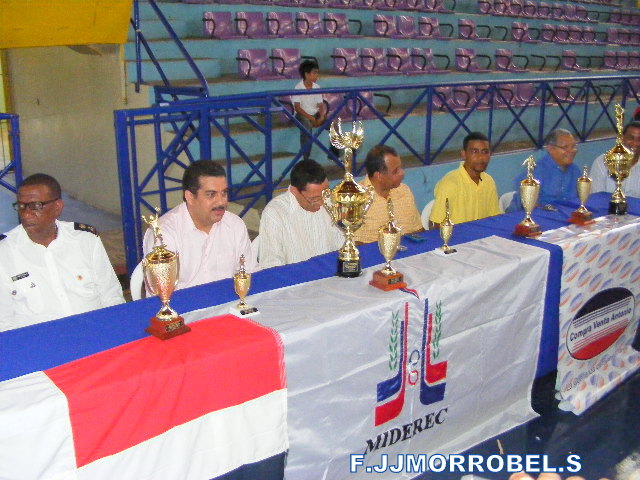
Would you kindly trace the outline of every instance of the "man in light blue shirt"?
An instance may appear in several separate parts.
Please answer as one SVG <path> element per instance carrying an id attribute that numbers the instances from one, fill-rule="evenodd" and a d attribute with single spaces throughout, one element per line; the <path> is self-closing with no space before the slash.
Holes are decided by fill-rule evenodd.
<path id="1" fill-rule="evenodd" d="M 537 161 L 533 176 L 540 181 L 540 193 L 537 205 L 546 205 L 561 202 L 570 202 L 579 204 L 576 184 L 577 180 L 582 174 L 581 169 L 573 163 L 577 150 L 577 142 L 572 133 L 564 129 L 556 129 L 549 133 L 544 144 L 546 152 L 544 156 Z M 516 194 L 508 210 L 510 211 L 522 209 L 519 193 L 519 183 L 526 175 L 524 174 L 516 181 Z"/>

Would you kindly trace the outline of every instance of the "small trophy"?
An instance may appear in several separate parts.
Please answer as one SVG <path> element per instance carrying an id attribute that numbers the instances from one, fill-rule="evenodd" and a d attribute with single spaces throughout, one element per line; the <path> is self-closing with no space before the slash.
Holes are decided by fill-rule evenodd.
<path id="1" fill-rule="evenodd" d="M 378 243 L 379 249 L 386 261 L 385 267 L 381 270 L 374 272 L 373 279 L 368 283 L 375 287 L 387 291 L 406 287 L 406 283 L 403 280 L 403 275 L 395 270 L 390 263 L 397 252 L 402 235 L 401 228 L 395 225 L 395 217 L 393 211 L 393 204 L 391 198 L 387 198 L 387 208 L 389 219 L 388 223 L 380 227 L 378 231 Z"/>
<path id="2" fill-rule="evenodd" d="M 632 165 L 634 156 L 633 152 L 623 145 L 622 141 L 623 133 L 623 122 L 624 112 L 621 106 L 617 103 L 616 108 L 616 120 L 617 134 L 616 143 L 613 148 L 604 154 L 604 162 L 608 169 L 609 173 L 616 181 L 616 188 L 612 195 L 609 206 L 609 214 L 624 215 L 627 211 L 627 203 L 626 198 L 622 190 L 622 181 L 628 177 L 630 169 Z"/>
<path id="3" fill-rule="evenodd" d="M 251 274 L 246 271 L 245 266 L 245 255 L 240 255 L 240 267 L 238 272 L 233 277 L 234 288 L 235 292 L 240 298 L 240 302 L 235 306 L 230 308 L 231 313 L 237 316 L 243 317 L 260 314 L 260 313 L 256 307 L 252 307 L 245 303 L 245 298 L 251 286 Z"/>
<path id="4" fill-rule="evenodd" d="M 179 254 L 167 250 L 163 240 L 158 220 L 159 210 L 156 206 L 156 213 L 148 218 L 142 217 L 145 223 L 151 227 L 154 235 L 154 245 L 152 251 L 146 255 L 142 261 L 145 282 L 148 289 L 153 295 L 158 295 L 162 303 L 162 307 L 155 316 L 150 319 L 150 325 L 144 330 L 149 334 L 164 340 L 177 336 L 190 331 L 190 327 L 184 324 L 184 320 L 178 313 L 169 306 L 169 300 L 177 284 L 179 276 Z"/>
<path id="5" fill-rule="evenodd" d="M 533 170 L 535 166 L 535 162 L 533 156 L 529 156 L 523 164 L 527 166 L 527 177 L 520 182 L 520 195 L 522 204 L 526 214 L 525 219 L 515 226 L 514 235 L 526 237 L 534 237 L 541 234 L 540 226 L 531 219 L 531 214 L 537 203 L 540 189 L 540 182 L 533 177 Z"/>
<path id="6" fill-rule="evenodd" d="M 353 151 L 361 145 L 364 138 L 364 133 L 361 121 L 353 122 L 353 131 L 342 133 L 341 118 L 337 118 L 337 131 L 334 122 L 331 123 L 329 134 L 330 139 L 333 146 L 344 151 L 343 159 L 345 168 L 345 174 L 342 182 L 332 189 L 323 190 L 323 203 L 333 222 L 345 235 L 345 242 L 338 252 L 338 262 L 337 275 L 343 277 L 358 277 L 362 274 L 359 252 L 354 242 L 353 235 L 363 224 L 365 215 L 372 203 L 374 194 L 372 186 L 366 189 L 354 180 L 351 170 Z"/>
<path id="7" fill-rule="evenodd" d="M 593 215 L 585 206 L 587 200 L 591 192 L 592 186 L 592 181 L 588 174 L 588 167 L 584 165 L 582 176 L 577 179 L 577 191 L 579 199 L 581 203 L 580 207 L 572 213 L 569 222 L 578 225 L 585 225 L 594 223 Z"/>
<path id="8" fill-rule="evenodd" d="M 453 232 L 453 228 L 454 224 L 451 222 L 450 215 L 449 201 L 448 198 L 445 201 L 445 216 L 444 220 L 440 224 L 440 236 L 444 243 L 441 249 L 445 254 L 452 254 L 458 251 L 448 246 L 448 243 L 451 238 Z"/>

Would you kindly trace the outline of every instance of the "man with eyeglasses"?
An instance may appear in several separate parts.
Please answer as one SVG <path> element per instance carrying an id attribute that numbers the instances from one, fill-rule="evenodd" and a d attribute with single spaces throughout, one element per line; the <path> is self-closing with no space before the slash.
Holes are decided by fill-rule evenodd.
<path id="1" fill-rule="evenodd" d="M 19 215 L 20 225 L 0 237 L 0 331 L 23 327 L 125 302 L 121 286 L 106 253 L 103 245 L 94 228 L 85 224 L 59 221 L 64 206 L 59 183 L 51 176 L 44 174 L 34 174 L 25 179 L 18 187 L 17 200 L 13 205 Z"/>
<path id="2" fill-rule="evenodd" d="M 544 143 L 545 153 L 535 164 L 534 177 L 541 182 L 538 204 L 544 206 L 550 206 L 555 203 L 562 202 L 580 203 L 577 194 L 577 180 L 582 174 L 581 169 L 573 163 L 577 152 L 577 141 L 573 134 L 565 129 L 559 128 L 550 132 L 547 136 Z M 527 176 L 523 173 L 517 178 L 515 187 L 516 193 L 507 211 L 522 210 L 519 192 L 520 181 Z"/>
<path id="3" fill-rule="evenodd" d="M 640 164 L 638 161 L 640 154 L 640 121 L 633 121 L 624 126 L 622 143 L 634 153 L 634 157 L 628 178 L 623 183 L 623 189 L 626 194 L 635 197 L 640 197 Z M 590 173 L 593 182 L 592 187 L 592 192 L 606 192 L 613 193 L 616 187 L 616 181 L 609 175 L 609 171 L 604 162 L 604 153 L 594 160 Z"/>
<path id="4" fill-rule="evenodd" d="M 402 182 L 405 174 L 401 160 L 395 149 L 386 145 L 376 145 L 368 153 L 365 160 L 367 175 L 361 184 L 366 188 L 371 185 L 374 190 L 373 202 L 365 217 L 364 223 L 355 233 L 354 237 L 357 242 L 364 243 L 374 242 L 378 240 L 378 231 L 380 227 L 388 222 L 387 198 L 391 198 L 393 205 L 396 224 L 401 227 L 403 234 L 412 234 L 423 230 L 419 212 L 416 206 L 414 197 L 409 187 Z"/>
<path id="5" fill-rule="evenodd" d="M 322 193 L 329 185 L 326 173 L 322 166 L 312 160 L 304 160 L 296 164 L 292 170 L 290 178 L 291 184 L 287 191 L 270 201 L 263 210 L 261 218 L 259 235 L 259 260 L 262 268 L 266 268 L 303 261 L 315 256 L 336 250 L 345 242 L 342 233 L 332 222 L 330 217 L 323 205 Z"/>
<path id="6" fill-rule="evenodd" d="M 454 224 L 466 222 L 500 214 L 496 186 L 492 177 L 485 171 L 489 165 L 491 152 L 490 145 L 487 137 L 479 132 L 472 132 L 464 138 L 461 153 L 463 159 L 458 168 L 448 173 L 439 181 L 434 190 L 435 200 L 430 216 L 430 221 L 436 229 L 444 219 L 446 212 L 445 204 L 448 198 L 449 202 L 451 219 Z"/>
<path id="7" fill-rule="evenodd" d="M 250 241 L 245 223 L 239 216 L 227 211 L 229 191 L 225 169 L 211 160 L 199 160 L 190 164 L 184 171 L 182 181 L 183 197 L 184 201 L 164 214 L 159 221 L 164 243 L 168 249 L 180 255 L 180 269 L 177 290 L 231 277 L 239 270 L 241 254 L 245 256 L 245 266 L 247 271 L 251 273 L 259 269 Z M 154 241 L 152 229 L 148 229 L 143 240 L 143 251 L 146 255 L 153 249 Z"/>

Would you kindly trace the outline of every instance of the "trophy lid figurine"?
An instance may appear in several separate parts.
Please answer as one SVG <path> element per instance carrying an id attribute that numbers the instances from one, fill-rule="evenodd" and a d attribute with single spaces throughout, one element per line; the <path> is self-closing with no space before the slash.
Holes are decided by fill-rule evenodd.
<path id="1" fill-rule="evenodd" d="M 526 215 L 523 221 L 516 225 L 514 235 L 528 237 L 534 237 L 541 234 L 540 226 L 533 221 L 531 214 L 537 203 L 540 189 L 540 182 L 533 177 L 533 171 L 536 164 L 535 163 L 533 156 L 529 156 L 523 164 L 527 167 L 527 177 L 521 181 L 519 186 L 521 201 Z"/>
<path id="2" fill-rule="evenodd" d="M 381 226 L 378 231 L 378 245 L 381 252 L 386 261 L 385 267 L 378 271 L 374 272 L 373 279 L 368 283 L 375 287 L 387 291 L 406 287 L 406 283 L 403 280 L 403 275 L 395 270 L 391 265 L 391 261 L 397 252 L 402 235 L 401 228 L 395 224 L 395 218 L 393 210 L 393 204 L 391 198 L 387 198 L 387 209 L 389 220 L 386 224 Z"/>
<path id="3" fill-rule="evenodd" d="M 337 127 L 335 122 L 331 123 L 329 134 L 331 143 L 334 147 L 344 150 L 343 160 L 345 169 L 345 174 L 342 182 L 332 189 L 323 190 L 323 203 L 333 222 L 345 234 L 345 242 L 338 252 L 338 262 L 337 275 L 343 277 L 358 277 L 362 274 L 359 252 L 355 244 L 353 237 L 354 232 L 363 225 L 366 213 L 372 204 L 374 194 L 372 186 L 366 189 L 354 180 L 351 172 L 353 151 L 360 147 L 364 138 L 362 122 L 353 122 L 352 132 L 342 132 L 341 118 L 337 118 Z"/>
<path id="4" fill-rule="evenodd" d="M 162 303 L 162 307 L 155 316 L 151 318 L 149 327 L 145 328 L 146 332 L 161 339 L 165 340 L 190 331 L 190 327 L 185 324 L 183 318 L 169 306 L 169 300 L 177 284 L 179 276 L 179 254 L 167 250 L 162 238 L 162 233 L 158 222 L 159 210 L 156 206 L 156 213 L 148 217 L 142 216 L 143 221 L 152 228 L 154 239 L 153 249 L 143 258 L 142 263 L 144 278 L 147 288 L 153 295 L 157 295 Z"/>
<path id="5" fill-rule="evenodd" d="M 239 296 L 240 302 L 235 306 L 230 308 L 231 313 L 241 317 L 256 315 L 260 313 L 256 307 L 252 307 L 245 303 L 245 299 L 251 285 L 251 274 L 246 271 L 245 266 L 245 256 L 241 255 L 239 260 L 240 264 L 239 270 L 233 277 L 233 281 L 235 293 Z"/>
<path id="6" fill-rule="evenodd" d="M 628 177 L 633 161 L 633 152 L 622 144 L 623 133 L 623 125 L 624 111 L 620 104 L 615 105 L 616 113 L 616 123 L 617 133 L 616 144 L 609 151 L 604 154 L 604 162 L 610 174 L 616 181 L 616 188 L 612 195 L 609 206 L 609 214 L 624 215 L 627 211 L 627 203 L 626 198 L 622 190 L 622 181 Z"/>
<path id="7" fill-rule="evenodd" d="M 587 209 L 585 205 L 592 189 L 592 180 L 588 175 L 588 167 L 584 165 L 582 176 L 578 178 L 576 184 L 578 197 L 581 203 L 580 207 L 572 213 L 569 222 L 579 225 L 585 225 L 594 223 L 593 214 Z"/>
<path id="8" fill-rule="evenodd" d="M 442 239 L 444 243 L 441 249 L 445 254 L 451 254 L 457 252 L 457 250 L 450 247 L 448 243 L 451 238 L 453 231 L 453 227 L 454 225 L 451 221 L 450 216 L 450 212 L 449 201 L 446 197 L 445 204 L 445 216 L 444 220 L 440 223 L 440 227 L 439 232 Z"/>

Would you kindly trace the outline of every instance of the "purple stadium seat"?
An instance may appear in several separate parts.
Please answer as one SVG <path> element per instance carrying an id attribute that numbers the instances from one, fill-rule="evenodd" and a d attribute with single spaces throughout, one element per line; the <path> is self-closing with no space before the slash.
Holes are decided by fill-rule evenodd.
<path id="1" fill-rule="evenodd" d="M 583 31 L 582 27 L 574 25 L 568 25 L 568 39 L 569 43 L 576 44 L 583 44 Z"/>
<path id="2" fill-rule="evenodd" d="M 506 71 L 516 73 L 526 72 L 526 65 L 528 65 L 528 57 L 521 55 L 517 55 L 517 57 L 525 59 L 525 68 L 519 67 L 513 64 L 512 60 L 513 56 L 512 51 L 508 49 L 496 49 L 495 54 L 495 63 L 497 71 Z"/>
<path id="3" fill-rule="evenodd" d="M 355 20 L 352 22 L 359 24 L 359 29 L 357 34 L 352 34 L 349 30 L 349 21 L 346 14 L 331 12 L 326 12 L 324 16 L 325 30 L 335 36 L 342 38 L 356 38 L 360 37 L 360 32 L 362 25 L 359 20 Z"/>
<path id="4" fill-rule="evenodd" d="M 565 10 L 564 5 L 556 2 L 551 7 L 551 19 L 556 20 L 564 20 L 565 18 Z"/>
<path id="5" fill-rule="evenodd" d="M 620 70 L 629 70 L 630 68 L 630 62 L 629 53 L 624 51 L 618 51 L 620 52 L 616 52 L 617 56 L 617 69 Z"/>
<path id="6" fill-rule="evenodd" d="M 585 7 L 581 5 L 576 5 L 576 11 L 575 15 L 577 20 L 579 21 L 586 22 L 596 22 L 596 20 L 591 19 L 589 16 L 589 12 L 586 7 Z"/>
<path id="7" fill-rule="evenodd" d="M 488 58 L 490 67 L 491 59 L 486 55 L 476 55 L 475 49 L 460 48 L 456 48 L 455 53 L 456 69 L 459 71 L 463 71 L 471 73 L 487 73 L 491 71 L 490 69 L 479 67 L 476 60 L 477 57 L 484 57 Z"/>
<path id="8" fill-rule="evenodd" d="M 447 40 L 451 40 L 451 35 L 453 32 L 453 25 L 449 24 L 442 24 L 450 27 L 451 32 L 447 37 L 441 33 L 440 25 L 438 19 L 434 17 L 421 16 L 419 19 L 418 30 L 418 38 L 428 39 Z"/>
<path id="9" fill-rule="evenodd" d="M 537 10 L 538 6 L 536 1 L 534 0 L 525 0 L 523 5 L 522 16 L 526 18 L 536 18 L 537 16 Z"/>
<path id="10" fill-rule="evenodd" d="M 306 5 L 306 0 L 276 0 L 272 2 L 276 5 L 288 7 L 305 7 Z"/>
<path id="11" fill-rule="evenodd" d="M 490 15 L 494 13 L 493 8 L 493 1 L 491 0 L 478 0 L 477 4 L 478 6 L 478 12 L 481 14 L 486 15 Z"/>
<path id="12" fill-rule="evenodd" d="M 449 59 L 447 55 L 434 55 L 431 48 L 411 48 L 411 55 L 413 64 L 425 72 L 431 74 L 437 74 L 448 73 Z M 444 69 L 441 69 L 436 66 L 434 57 L 445 58 L 447 62 Z"/>
<path id="13" fill-rule="evenodd" d="M 244 79 L 259 80 L 268 80 L 281 79 L 282 77 L 271 70 L 268 56 L 265 49 L 240 49 L 236 58 L 238 65 L 238 72 L 240 77 Z"/>
<path id="14" fill-rule="evenodd" d="M 305 36 L 297 32 L 296 29 L 292 13 L 287 11 L 288 12 L 267 12 L 267 30 L 270 34 L 274 34 L 282 38 L 304 38 Z"/>
<path id="15" fill-rule="evenodd" d="M 538 4 L 537 14 L 539 19 L 547 19 L 551 18 L 551 7 L 547 2 L 539 1 Z"/>
<path id="16" fill-rule="evenodd" d="M 298 33 L 300 33 L 308 37 L 315 38 L 333 38 L 335 35 L 325 30 L 325 25 L 321 17 L 321 14 L 316 12 L 296 12 L 296 25 Z"/>
<path id="17" fill-rule="evenodd" d="M 299 74 L 298 70 L 301 58 L 299 49 L 295 48 L 272 48 L 270 58 L 272 62 L 274 72 L 286 78 L 298 78 Z"/>
<path id="18" fill-rule="evenodd" d="M 529 30 L 528 24 L 523 22 L 512 22 L 511 35 L 511 39 L 514 41 L 529 43 L 539 43 L 540 40 L 531 38 Z"/>
<path id="19" fill-rule="evenodd" d="M 399 0 L 375 0 L 374 7 L 375 9 L 380 10 L 392 10 L 390 11 L 396 10 L 396 5 L 398 1 Z"/>
<path id="20" fill-rule="evenodd" d="M 578 64 L 577 60 L 577 56 L 574 50 L 563 50 L 561 58 L 561 68 L 565 70 L 569 70 L 581 72 L 587 72 L 591 70 L 588 68 L 582 67 Z"/>
<path id="21" fill-rule="evenodd" d="M 389 47 L 387 50 L 388 64 L 391 69 L 399 72 L 405 75 L 416 75 L 429 73 L 426 69 L 426 61 L 419 61 L 418 58 L 411 55 L 411 49 L 404 47 Z"/>
<path id="22" fill-rule="evenodd" d="M 621 29 L 617 28 L 613 27 L 614 28 L 608 28 L 607 31 L 607 43 L 612 44 L 621 44 L 621 37 L 619 34 L 619 30 Z"/>
<path id="23" fill-rule="evenodd" d="M 619 23 L 623 25 L 631 25 L 631 11 L 628 9 L 622 9 L 620 14 L 620 18 Z"/>
<path id="24" fill-rule="evenodd" d="M 478 41 L 490 41 L 490 36 L 491 30 L 488 25 L 480 25 L 479 27 L 487 28 L 489 33 L 488 37 L 480 37 L 477 32 L 477 28 L 475 23 L 473 20 L 463 19 L 458 19 L 458 30 L 460 39 Z"/>
<path id="25" fill-rule="evenodd" d="M 497 16 L 504 16 L 508 15 L 509 11 L 510 4 L 509 0 L 494 0 L 493 7 L 493 14 Z"/>
<path id="26" fill-rule="evenodd" d="M 329 0 L 328 4 L 328 8 L 352 8 L 352 4 L 355 4 L 355 1 L 351 0 Z"/>
<path id="27" fill-rule="evenodd" d="M 204 35 L 210 38 L 221 39 L 237 39 L 244 38 L 244 36 L 239 34 L 235 31 L 231 12 L 203 12 L 203 19 Z"/>
<path id="28" fill-rule="evenodd" d="M 607 42 L 597 38 L 598 33 L 594 27 L 583 27 L 583 43 L 588 44 L 592 44 L 603 45 L 607 43 Z M 606 37 L 606 32 L 600 32 L 600 33 Z"/>
<path id="29" fill-rule="evenodd" d="M 492 88 L 488 85 L 477 85 L 475 88 L 475 96 L 474 101 L 479 104 L 478 109 L 482 110 L 493 106 L 493 108 L 506 108 L 506 103 L 500 96 L 494 88 Z M 506 84 L 512 87 L 508 90 L 514 90 L 513 84 Z M 510 94 L 506 94 L 507 98 L 509 98 Z M 512 93 L 511 96 L 513 96 L 515 92 Z M 502 88 L 506 87 L 506 85 Z"/>
<path id="30" fill-rule="evenodd" d="M 524 5 L 523 4 L 523 0 L 511 0 L 507 11 L 507 15 L 510 16 L 514 17 L 518 17 L 522 16 L 523 9 Z"/>
<path id="31" fill-rule="evenodd" d="M 399 70 L 392 68 L 389 64 L 387 56 L 384 48 L 377 48 L 363 47 L 360 52 L 361 62 L 363 68 L 371 73 L 375 75 L 397 75 L 402 73 Z"/>
<path id="32" fill-rule="evenodd" d="M 446 13 L 453 13 L 453 10 L 447 9 L 444 5 L 444 0 L 424 0 L 424 5 L 425 11 L 429 12 Z M 454 10 L 455 8 L 455 1 L 454 3 Z"/>
<path id="33" fill-rule="evenodd" d="M 242 0 L 216 0 L 215 4 L 216 3 L 223 4 L 241 4 L 245 2 Z M 208 3 L 215 3 L 213 2 L 205 2 Z"/>
<path id="34" fill-rule="evenodd" d="M 391 15 L 379 14 L 375 14 L 373 18 L 374 35 L 379 36 L 393 38 L 397 38 L 397 34 L 395 16 Z"/>
<path id="35" fill-rule="evenodd" d="M 267 32 L 265 20 L 262 12 L 241 12 L 236 12 L 236 28 L 239 34 L 251 38 L 274 38 L 278 36 Z"/>
<path id="36" fill-rule="evenodd" d="M 558 82 L 553 85 L 553 92 L 556 98 L 550 95 L 549 103 L 553 103 L 553 104 L 574 102 L 576 99 L 571 93 L 571 87 L 569 82 Z"/>
<path id="37" fill-rule="evenodd" d="M 404 9 L 407 10 L 412 11 L 423 12 L 427 11 L 424 2 L 424 0 L 404 0 Z"/>
<path id="38" fill-rule="evenodd" d="M 628 52 L 629 60 L 629 69 L 632 70 L 636 70 L 634 71 L 640 70 L 640 52 L 634 51 L 632 52 Z"/>
<path id="39" fill-rule="evenodd" d="M 516 88 L 516 100 L 520 106 L 528 105 L 529 106 L 533 106 L 540 105 L 541 101 L 539 97 L 536 94 L 536 86 L 532 83 L 519 83 Z"/>
<path id="40" fill-rule="evenodd" d="M 333 58 L 333 73 L 338 74 L 352 76 L 363 76 L 370 75 L 370 72 L 366 70 L 362 67 L 361 59 L 357 48 L 348 48 L 338 47 L 333 49 L 333 55 L 330 56 Z"/>
<path id="41" fill-rule="evenodd" d="M 605 51 L 603 55 L 603 64 L 602 68 L 607 69 L 619 70 L 618 63 L 618 56 L 616 52 L 612 51 Z"/>
<path id="42" fill-rule="evenodd" d="M 396 26 L 397 38 L 413 38 L 417 36 L 417 33 L 415 19 L 413 16 L 407 15 L 398 15 L 396 18 Z"/>
<path id="43" fill-rule="evenodd" d="M 541 29 L 541 33 L 540 36 L 542 41 L 545 42 L 553 42 L 555 37 L 555 33 L 556 29 L 554 25 L 550 24 L 543 24 Z"/>
<path id="44" fill-rule="evenodd" d="M 576 13 L 577 13 L 576 6 L 573 2 L 566 2 L 564 5 L 564 20 L 569 21 L 577 21 L 578 19 Z"/>
<path id="45" fill-rule="evenodd" d="M 629 30 L 629 45 L 634 46 L 640 46 L 640 32 L 637 31 L 639 30 Z"/>
<path id="46" fill-rule="evenodd" d="M 375 8 L 375 1 L 377 0 L 352 0 L 352 7 L 350 8 L 365 9 L 371 9 Z"/>
<path id="47" fill-rule="evenodd" d="M 554 37 L 553 40 L 555 43 L 559 43 L 563 44 L 569 42 L 569 30 L 567 26 L 565 25 L 557 25 L 555 31 Z"/>
<path id="48" fill-rule="evenodd" d="M 619 8 L 612 8 L 610 12 L 609 20 L 607 20 L 611 23 L 620 23 L 621 19 L 621 9 Z"/>

